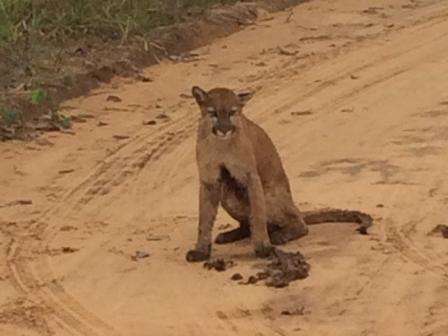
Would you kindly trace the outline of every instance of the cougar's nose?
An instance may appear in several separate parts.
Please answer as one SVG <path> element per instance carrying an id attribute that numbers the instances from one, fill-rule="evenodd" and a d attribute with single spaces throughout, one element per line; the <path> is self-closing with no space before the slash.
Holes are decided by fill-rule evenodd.
<path id="1" fill-rule="evenodd" d="M 221 137 L 226 137 L 232 134 L 235 129 L 236 128 L 232 125 L 220 125 L 222 126 L 216 129 L 216 134 Z"/>
<path id="2" fill-rule="evenodd" d="M 232 129 L 223 130 L 219 130 L 218 128 L 217 133 L 218 136 L 223 136 L 223 137 L 231 133 L 232 131 Z"/>

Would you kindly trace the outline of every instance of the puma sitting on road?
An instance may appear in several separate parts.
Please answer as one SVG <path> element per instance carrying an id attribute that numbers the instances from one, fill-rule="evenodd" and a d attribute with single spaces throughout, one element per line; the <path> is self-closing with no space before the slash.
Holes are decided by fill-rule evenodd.
<path id="1" fill-rule="evenodd" d="M 267 257 L 272 251 L 272 245 L 279 245 L 306 235 L 308 231 L 307 224 L 314 224 L 326 222 L 355 222 L 360 224 L 359 231 L 364 234 L 372 223 L 372 219 L 369 215 L 356 211 L 329 209 L 301 213 L 294 203 L 288 179 L 277 151 L 272 141 L 263 129 L 245 117 L 242 110 L 246 102 L 251 98 L 251 94 L 245 93 L 237 94 L 226 88 L 215 88 L 208 92 L 193 86 L 192 93 L 201 110 L 201 115 L 198 131 L 196 151 L 200 182 L 199 201 L 199 224 L 197 244 L 194 249 L 189 251 L 186 256 L 187 261 L 192 262 L 204 261 L 211 256 L 212 230 L 219 204 L 240 224 L 238 228 L 218 235 L 215 242 L 220 245 L 250 237 L 257 257 Z"/>

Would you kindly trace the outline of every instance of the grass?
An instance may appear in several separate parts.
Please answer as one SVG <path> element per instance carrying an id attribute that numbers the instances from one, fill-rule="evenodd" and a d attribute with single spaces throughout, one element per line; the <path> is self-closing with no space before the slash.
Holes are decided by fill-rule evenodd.
<path id="1" fill-rule="evenodd" d="M 205 9 L 217 4 L 232 4 L 238 0 L 0 0 L 0 141 L 2 126 L 23 128 L 26 122 L 48 112 L 52 116 L 52 120 L 65 128 L 70 127 L 70 120 L 57 112 L 57 99 L 55 93 L 61 85 L 69 91 L 74 83 L 75 74 L 91 64 L 99 64 L 104 57 L 114 60 L 126 55 L 126 51 L 133 52 L 136 45 L 143 49 L 149 35 L 155 28 L 181 22 L 186 18 L 200 14 Z M 82 56 L 73 55 L 79 50 Z M 113 56 L 108 51 L 115 49 Z M 83 55 L 84 50 L 88 50 L 87 55 Z"/>
<path id="2" fill-rule="evenodd" d="M 89 35 L 100 35 L 105 38 L 126 40 L 130 35 L 144 35 L 156 27 L 172 24 L 182 18 L 182 14 L 186 11 L 193 8 L 205 8 L 218 3 L 233 3 L 235 0 L 94 0 L 0 0 L 0 45 L 15 43 L 24 39 L 64 40 L 68 37 L 73 38 Z"/>
<path id="3" fill-rule="evenodd" d="M 8 127 L 9 127 L 20 122 L 20 113 L 14 110 L 4 108 L 0 108 L 0 118 L 3 123 Z"/>

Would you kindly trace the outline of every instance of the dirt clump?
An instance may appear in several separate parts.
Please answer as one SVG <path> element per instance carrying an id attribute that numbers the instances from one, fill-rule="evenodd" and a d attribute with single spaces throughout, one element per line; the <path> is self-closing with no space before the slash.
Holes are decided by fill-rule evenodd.
<path id="1" fill-rule="evenodd" d="M 112 95 L 109 95 L 106 100 L 107 101 L 113 102 L 117 103 L 122 101 L 122 99 L 120 97 Z"/>
<path id="2" fill-rule="evenodd" d="M 131 256 L 131 258 L 133 261 L 137 261 L 141 259 L 144 259 L 150 257 L 150 254 L 148 252 L 142 251 L 136 251 L 134 255 Z"/>
<path id="3" fill-rule="evenodd" d="M 443 238 L 448 239 L 448 225 L 445 225 L 439 224 L 428 234 L 431 235 L 436 235 L 441 234 Z"/>
<path id="4" fill-rule="evenodd" d="M 68 247 L 68 246 L 66 247 L 62 247 L 61 251 L 63 252 L 61 253 L 67 254 L 74 253 L 80 250 L 72 247 Z"/>
<path id="5" fill-rule="evenodd" d="M 305 315 L 305 308 L 303 305 L 302 307 L 293 309 L 286 309 L 281 311 L 281 315 L 290 316 L 300 316 Z"/>
<path id="6" fill-rule="evenodd" d="M 222 272 L 236 265 L 235 264 L 234 262 L 230 260 L 226 260 L 219 258 L 217 259 L 211 260 L 204 263 L 204 268 L 211 270 L 213 269 L 219 272 Z"/>
<path id="7" fill-rule="evenodd" d="M 253 285 L 263 281 L 266 286 L 270 287 L 281 288 L 286 287 L 292 282 L 297 280 L 306 278 L 309 274 L 310 266 L 306 261 L 304 256 L 299 252 L 286 252 L 279 249 L 275 248 L 269 258 L 267 263 L 262 270 L 253 275 L 248 276 L 244 282 L 244 277 L 239 273 L 235 273 L 229 278 L 233 281 L 239 281 L 238 284 L 243 285 Z M 203 265 L 205 269 L 222 272 L 236 265 L 234 261 L 230 260 L 225 260 L 221 258 L 206 261 Z"/>
<path id="8" fill-rule="evenodd" d="M 264 281 L 264 284 L 269 287 L 282 288 L 289 286 L 290 283 L 297 280 L 306 278 L 309 274 L 310 266 L 306 261 L 304 256 L 299 252 L 286 252 L 279 249 L 275 248 L 269 259 L 269 263 L 265 265 L 263 270 L 258 272 L 254 275 L 250 275 L 247 280 L 238 282 L 241 285 L 251 285 L 259 283 L 260 281 Z M 243 278 L 238 272 L 230 278 L 234 281 L 242 280 Z"/>
<path id="9" fill-rule="evenodd" d="M 293 281 L 306 278 L 309 274 L 310 266 L 306 261 L 304 256 L 299 252 L 286 252 L 276 248 L 271 257 L 272 262 L 267 265 L 267 271 L 270 275 L 264 284 L 269 287 L 281 288 L 286 287 Z"/>
<path id="10" fill-rule="evenodd" d="M 252 275 L 251 277 L 250 275 L 246 282 L 243 281 L 238 284 L 247 285 L 254 284 L 258 283 L 259 279 L 255 276 Z"/>
<path id="11" fill-rule="evenodd" d="M 240 273 L 236 273 L 232 275 L 231 280 L 234 281 L 238 281 L 243 279 L 243 277 Z"/>

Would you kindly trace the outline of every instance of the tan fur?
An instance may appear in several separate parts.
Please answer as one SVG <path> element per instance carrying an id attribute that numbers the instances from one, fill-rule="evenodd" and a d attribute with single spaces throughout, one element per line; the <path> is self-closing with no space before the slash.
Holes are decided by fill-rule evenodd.
<path id="1" fill-rule="evenodd" d="M 291 193 L 289 182 L 276 148 L 264 130 L 243 115 L 242 107 L 248 99 L 248 95 L 238 95 L 228 89 L 218 88 L 207 92 L 195 87 L 193 93 L 200 107 L 202 116 L 199 123 L 196 151 L 200 182 L 200 199 L 198 240 L 195 249 L 187 253 L 187 261 L 202 261 L 210 256 L 213 226 L 219 204 L 235 219 L 240 223 L 240 228 L 218 235 L 216 243 L 226 243 L 242 239 L 250 235 L 256 255 L 263 257 L 271 253 L 272 248 L 271 244 L 283 244 L 290 240 L 299 238 L 309 233 L 303 217 L 294 203 Z M 322 219 L 328 221 L 349 219 L 361 223 L 358 217 L 342 216 L 340 210 L 308 213 L 311 219 Z M 216 136 L 227 131 L 227 137 Z"/>

